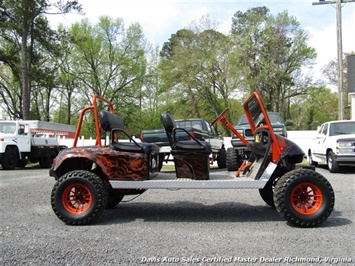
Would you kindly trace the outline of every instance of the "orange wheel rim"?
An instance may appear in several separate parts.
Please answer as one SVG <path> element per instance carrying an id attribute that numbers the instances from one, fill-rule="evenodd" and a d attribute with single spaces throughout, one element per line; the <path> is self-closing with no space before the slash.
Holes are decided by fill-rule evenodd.
<path id="1" fill-rule="evenodd" d="M 303 215 L 310 215 L 316 213 L 321 206 L 322 206 L 323 200 L 323 196 L 321 191 L 316 185 L 309 183 L 301 183 L 294 188 L 291 194 L 291 199 L 292 207 L 299 213 Z"/>
<path id="2" fill-rule="evenodd" d="M 69 186 L 65 189 L 62 195 L 62 202 L 65 209 L 69 212 L 75 214 L 79 214 L 84 212 L 88 210 L 90 207 L 92 203 L 92 193 L 85 185 L 77 183 Z"/>

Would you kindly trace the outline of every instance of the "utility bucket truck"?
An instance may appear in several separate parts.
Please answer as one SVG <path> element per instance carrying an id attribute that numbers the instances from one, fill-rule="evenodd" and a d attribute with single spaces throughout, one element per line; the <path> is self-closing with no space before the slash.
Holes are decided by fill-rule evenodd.
<path id="1" fill-rule="evenodd" d="M 57 136 L 65 136 L 69 138 L 73 138 L 75 134 L 75 126 L 34 120 L 21 120 L 19 121 L 0 121 L 0 163 L 3 170 L 12 170 L 18 167 L 25 167 L 28 162 L 35 163 L 39 162 L 41 168 L 50 168 L 53 160 L 59 152 L 67 147 L 59 144 Z"/>
<path id="2" fill-rule="evenodd" d="M 148 189 L 228 189 L 231 193 L 235 193 L 234 189 L 258 189 L 263 200 L 277 211 L 290 224 L 301 227 L 314 227 L 325 221 L 333 210 L 335 198 L 333 189 L 329 182 L 312 168 L 296 168 L 296 164 L 303 161 L 304 153 L 296 144 L 285 138 L 275 134 L 259 94 L 253 93 L 244 104 L 244 110 L 255 140 L 248 142 L 226 119 L 227 108 L 211 125 L 222 122 L 251 150 L 250 157 L 244 161 L 236 172 L 222 171 L 218 169 L 210 170 L 209 157 L 212 151 L 210 144 L 191 135 L 189 140 L 178 138 L 180 130 L 188 134 L 186 129 L 177 127 L 173 118 L 167 112 L 161 113 L 161 120 L 168 138 L 175 165 L 175 171 L 165 172 L 158 172 L 159 158 L 159 147 L 153 143 L 138 142 L 125 133 L 122 118 L 115 113 L 111 102 L 97 95 L 93 99 L 93 105 L 84 109 L 80 117 L 73 148 L 69 148 L 60 152 L 52 166 L 50 173 L 56 180 L 51 195 L 51 203 L 54 213 L 65 223 L 71 225 L 80 225 L 92 223 L 107 209 L 115 207 L 126 195 L 141 194 Z M 89 147 L 76 147 L 76 143 L 85 111 L 93 110 L 97 134 L 96 145 Z M 102 130 L 110 134 L 109 144 L 101 145 L 100 133 Z M 104 101 L 110 107 L 98 111 L 96 100 Z M 122 134 L 130 141 L 123 142 L 118 136 Z"/>

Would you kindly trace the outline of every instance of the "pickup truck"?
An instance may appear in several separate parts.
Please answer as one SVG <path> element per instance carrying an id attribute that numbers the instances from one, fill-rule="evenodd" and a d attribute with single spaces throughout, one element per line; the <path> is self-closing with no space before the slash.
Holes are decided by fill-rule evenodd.
<path id="1" fill-rule="evenodd" d="M 340 120 L 338 121 L 332 121 L 322 124 L 318 129 L 317 135 L 308 151 L 308 160 L 311 165 L 318 166 L 318 164 L 326 164 L 330 172 L 338 172 L 341 166 L 348 165 L 355 166 L 355 120 Z"/>
<path id="2" fill-rule="evenodd" d="M 220 133 L 207 121 L 203 119 L 199 118 L 192 118 L 190 119 L 176 120 L 176 126 L 185 129 L 198 140 L 202 140 L 206 141 L 210 143 L 212 148 L 212 156 L 211 161 L 216 161 L 219 168 L 226 168 L 226 152 L 224 144 L 224 140 Z M 140 138 L 142 142 L 153 143 L 159 146 L 160 150 L 160 157 L 159 166 L 159 170 L 161 170 L 163 162 L 167 162 L 173 160 L 172 156 L 170 156 L 170 150 L 171 150 L 168 139 L 166 133 L 164 129 L 155 129 L 151 130 L 143 130 L 141 133 Z M 177 135 L 179 140 L 189 140 L 189 136 L 183 131 L 179 131 Z"/>
<path id="3" fill-rule="evenodd" d="M 238 169 L 243 161 L 249 157 L 250 151 L 243 143 L 240 139 L 233 135 L 231 142 L 232 147 L 227 149 L 226 162 L 226 166 L 229 171 L 234 171 Z M 276 112 L 267 112 L 269 118 L 274 132 L 276 134 L 287 138 L 287 133 L 286 126 L 292 126 L 292 122 L 284 122 L 280 114 Z M 239 119 L 237 124 L 234 128 L 249 142 L 254 141 L 254 137 L 250 128 L 246 115 L 242 115 Z"/>

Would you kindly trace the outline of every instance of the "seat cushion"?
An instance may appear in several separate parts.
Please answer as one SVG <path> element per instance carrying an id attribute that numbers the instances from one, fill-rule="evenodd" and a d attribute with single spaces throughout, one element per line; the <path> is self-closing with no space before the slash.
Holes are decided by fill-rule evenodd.
<path id="1" fill-rule="evenodd" d="M 139 143 L 129 142 L 114 142 L 110 145 L 116 150 L 130 152 L 144 153 L 148 154 L 153 153 L 159 153 L 159 148 L 157 145 L 149 143 L 144 143 L 137 142 Z"/>
<path id="2" fill-rule="evenodd" d="M 199 141 L 199 143 L 195 142 L 197 141 L 187 140 L 181 140 L 183 141 L 175 142 L 172 148 L 174 150 L 194 150 L 207 151 L 212 152 L 211 146 L 210 143 L 203 141 Z M 201 144 L 201 145 L 199 144 L 200 142 Z"/>

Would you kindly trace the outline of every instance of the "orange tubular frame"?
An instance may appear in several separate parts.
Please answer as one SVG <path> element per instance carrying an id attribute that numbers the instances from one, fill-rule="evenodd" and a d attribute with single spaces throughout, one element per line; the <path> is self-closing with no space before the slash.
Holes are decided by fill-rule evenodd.
<path id="1" fill-rule="evenodd" d="M 255 131 L 261 128 L 266 128 L 269 130 L 272 141 L 272 160 L 275 164 L 278 161 L 281 155 L 282 151 L 282 147 L 280 147 L 279 143 L 273 131 L 273 129 L 270 121 L 260 96 L 257 92 L 253 92 L 251 96 L 246 100 L 243 106 L 244 108 L 245 113 L 252 131 L 253 135 L 255 135 Z M 248 107 L 248 103 L 252 101 L 252 100 L 256 99 L 257 102 L 264 117 L 266 125 L 261 126 L 257 127 L 254 123 L 250 110 Z"/>
<path id="2" fill-rule="evenodd" d="M 96 141 L 95 145 L 100 146 L 102 146 L 101 141 L 100 133 L 101 129 L 101 127 L 99 123 L 98 114 L 99 113 L 97 104 L 97 100 L 100 100 L 106 103 L 107 103 L 110 108 L 110 112 L 114 114 L 114 108 L 111 102 L 104 98 L 98 95 L 94 94 L 92 102 L 92 105 L 87 107 L 83 109 L 80 115 L 74 139 L 73 147 L 77 147 L 77 143 L 80 133 L 83 120 L 83 119 L 85 115 L 88 110 L 93 110 L 94 112 L 95 129 L 96 133 Z"/>

